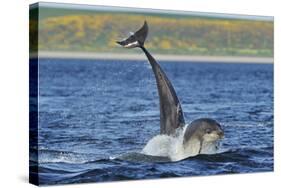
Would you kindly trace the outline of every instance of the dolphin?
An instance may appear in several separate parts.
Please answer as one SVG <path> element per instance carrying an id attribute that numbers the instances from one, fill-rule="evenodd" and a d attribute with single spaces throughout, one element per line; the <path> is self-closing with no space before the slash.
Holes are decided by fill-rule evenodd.
<path id="1" fill-rule="evenodd" d="M 154 58 L 148 51 L 145 47 L 144 44 L 148 34 L 148 25 L 145 20 L 142 27 L 134 33 L 132 33 L 127 39 L 115 42 L 125 48 L 139 48 L 143 51 L 147 58 L 151 66 L 156 80 L 159 98 L 160 110 L 160 135 L 177 136 L 177 132 L 184 131 L 182 144 L 183 148 L 189 148 L 189 151 L 193 151 L 187 156 L 193 156 L 197 155 L 201 153 L 207 153 L 207 148 L 210 144 L 214 146 L 217 140 L 221 139 L 224 135 L 223 129 L 219 123 L 215 120 L 208 118 L 203 118 L 197 119 L 193 121 L 184 129 L 185 125 L 186 125 L 181 105 L 175 90 L 171 82 L 161 67 Z"/>

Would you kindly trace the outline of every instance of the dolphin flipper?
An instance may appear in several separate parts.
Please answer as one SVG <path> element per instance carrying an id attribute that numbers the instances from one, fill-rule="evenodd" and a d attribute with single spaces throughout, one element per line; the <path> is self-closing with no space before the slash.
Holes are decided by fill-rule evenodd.
<path id="1" fill-rule="evenodd" d="M 144 46 L 144 42 L 147 36 L 148 32 L 148 27 L 145 21 L 144 24 L 141 29 L 140 29 L 128 38 L 124 40 L 117 43 L 126 48 L 131 48 L 140 47 L 143 51 L 147 57 L 152 68 L 156 79 L 159 97 L 160 105 L 160 134 L 164 134 L 171 135 L 175 134 L 177 128 L 182 128 L 185 124 L 184 118 L 181 106 L 175 91 L 170 81 L 160 66 L 152 56 L 146 49 Z"/>

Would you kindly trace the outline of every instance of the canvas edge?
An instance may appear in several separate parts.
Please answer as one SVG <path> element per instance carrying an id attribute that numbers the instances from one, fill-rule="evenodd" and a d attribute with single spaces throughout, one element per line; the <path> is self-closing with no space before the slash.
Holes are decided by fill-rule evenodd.
<path id="1" fill-rule="evenodd" d="M 38 25 L 39 15 L 39 3 L 34 3 L 29 6 L 29 183 L 39 186 L 40 182 L 39 184 L 38 149 L 38 112 L 39 114 L 38 105 L 38 83 L 39 85 L 38 78 L 38 29 L 39 23 Z M 34 24 L 35 32 L 31 32 L 31 26 L 30 22 L 32 19 L 36 21 L 32 24 Z M 36 43 L 32 46 L 31 43 Z"/>

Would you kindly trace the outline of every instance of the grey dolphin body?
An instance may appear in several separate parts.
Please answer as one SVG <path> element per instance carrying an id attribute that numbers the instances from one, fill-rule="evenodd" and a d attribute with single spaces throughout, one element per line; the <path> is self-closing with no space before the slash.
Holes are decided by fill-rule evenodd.
<path id="1" fill-rule="evenodd" d="M 175 91 L 171 83 L 166 75 L 160 66 L 152 56 L 146 49 L 144 46 L 144 42 L 148 33 L 148 29 L 147 22 L 145 22 L 142 28 L 136 32 L 127 39 L 123 41 L 117 43 L 127 48 L 140 47 L 143 51 L 147 57 L 154 73 L 156 79 L 159 97 L 160 107 L 160 133 L 169 135 L 174 134 L 177 128 L 182 128 L 185 124 L 184 118 L 181 106 Z"/>
<path id="2" fill-rule="evenodd" d="M 179 100 L 176 94 L 175 90 L 170 81 L 160 66 L 144 46 L 145 41 L 148 33 L 148 26 L 146 20 L 143 26 L 136 32 L 130 36 L 126 39 L 121 41 L 117 41 L 117 43 L 126 48 L 134 48 L 138 47 L 142 49 L 148 59 L 154 73 L 156 79 L 158 91 L 160 107 L 160 134 L 175 135 L 178 129 L 183 129 L 185 122 L 183 113 L 181 105 Z M 193 121 L 185 130 L 183 144 L 186 145 L 191 139 L 196 140 L 200 143 L 200 147 L 198 149 L 198 153 L 202 151 L 203 142 L 207 140 L 214 141 L 215 137 L 217 139 L 223 137 L 223 132 L 219 123 L 212 119 L 206 118 L 202 118 Z M 210 137 L 211 133 L 213 135 Z"/>

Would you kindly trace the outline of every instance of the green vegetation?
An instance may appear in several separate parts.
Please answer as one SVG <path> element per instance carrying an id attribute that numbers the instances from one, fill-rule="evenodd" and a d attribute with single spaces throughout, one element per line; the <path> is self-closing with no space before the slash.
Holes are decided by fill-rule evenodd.
<path id="1" fill-rule="evenodd" d="M 144 20 L 147 20 L 149 27 L 149 34 L 146 45 L 153 53 L 168 54 L 199 55 L 219 55 L 242 56 L 273 56 L 273 22 L 269 21 L 238 20 L 232 19 L 219 19 L 176 15 L 168 16 L 153 14 L 114 13 L 104 12 L 60 10 L 48 8 L 49 10 L 40 9 L 39 34 L 39 50 L 50 51 L 68 51 L 91 52 L 98 52 L 135 53 L 135 50 L 125 50 L 116 45 L 115 41 L 124 37 L 128 36 L 128 31 L 134 31 L 142 25 Z M 30 20 L 30 32 L 35 32 L 37 22 L 34 20 Z M 37 49 L 32 45 L 37 43 L 31 43 L 31 49 Z"/>

